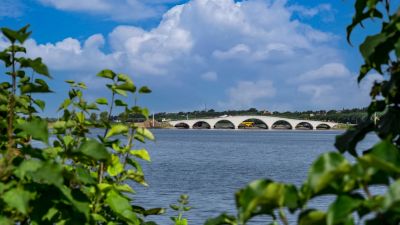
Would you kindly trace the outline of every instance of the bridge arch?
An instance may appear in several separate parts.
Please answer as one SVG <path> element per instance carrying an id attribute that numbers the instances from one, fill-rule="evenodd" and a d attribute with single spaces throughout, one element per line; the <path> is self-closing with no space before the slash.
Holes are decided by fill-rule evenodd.
<path id="1" fill-rule="evenodd" d="M 194 123 L 192 127 L 194 129 L 211 129 L 211 126 L 208 122 L 204 121 L 198 121 Z"/>
<path id="2" fill-rule="evenodd" d="M 190 129 L 190 125 L 186 123 L 182 122 L 178 123 L 174 126 L 174 127 L 178 129 Z"/>
<path id="3" fill-rule="evenodd" d="M 321 123 L 317 125 L 316 128 L 318 130 L 328 130 L 332 128 L 329 124 L 325 123 Z"/>
<path id="4" fill-rule="evenodd" d="M 304 130 L 313 130 L 314 128 L 312 124 L 308 122 L 302 122 L 298 123 L 295 127 L 295 129 Z"/>
<path id="5" fill-rule="evenodd" d="M 269 129 L 269 127 L 266 122 L 260 119 L 256 118 L 249 118 L 239 123 L 238 128 L 239 129 Z"/>
<path id="6" fill-rule="evenodd" d="M 294 129 L 295 125 L 294 127 L 289 121 L 285 120 L 278 120 L 276 121 L 272 124 L 271 129 Z"/>
<path id="7" fill-rule="evenodd" d="M 227 119 L 222 119 L 218 121 L 214 124 L 213 128 L 216 129 L 236 129 L 236 128 L 235 124 L 231 121 Z"/>

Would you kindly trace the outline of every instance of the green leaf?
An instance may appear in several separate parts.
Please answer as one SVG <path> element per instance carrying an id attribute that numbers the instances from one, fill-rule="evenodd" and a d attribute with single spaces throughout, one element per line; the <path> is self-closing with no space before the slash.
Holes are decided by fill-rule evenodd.
<path id="1" fill-rule="evenodd" d="M 166 209 L 164 208 L 151 208 L 153 209 L 148 209 L 144 211 L 144 216 L 155 215 L 161 215 L 165 213 L 166 211 Z"/>
<path id="2" fill-rule="evenodd" d="M 370 152 L 359 158 L 359 159 L 363 164 L 380 169 L 387 172 L 394 173 L 400 173 L 400 156 L 399 149 L 388 140 L 384 140 L 374 146 Z"/>
<path id="3" fill-rule="evenodd" d="M 151 131 L 145 128 L 137 128 L 135 136 L 136 135 L 141 136 L 149 140 L 155 140 L 155 138 L 153 134 L 152 135 Z"/>
<path id="4" fill-rule="evenodd" d="M 117 81 L 121 81 L 126 82 L 133 83 L 133 82 L 129 76 L 125 74 L 118 74 L 117 77 Z"/>
<path id="5" fill-rule="evenodd" d="M 310 209 L 300 213 L 299 217 L 298 222 L 299 225 L 326 225 L 326 215 L 323 211 L 313 210 L 315 209 Z"/>
<path id="6" fill-rule="evenodd" d="M 112 190 L 108 192 L 105 202 L 108 204 L 112 211 L 116 213 L 117 215 L 125 220 L 135 224 L 139 223 L 136 215 L 133 211 L 131 206 L 129 200 L 122 196 L 120 194 L 113 190 Z"/>
<path id="7" fill-rule="evenodd" d="M 28 121 L 24 123 L 19 125 L 18 127 L 22 130 L 24 134 L 29 135 L 33 138 L 32 139 L 41 141 L 48 144 L 49 133 L 48 132 L 48 125 L 47 121 L 41 119 L 35 118 L 31 120 L 33 121 Z"/>
<path id="8" fill-rule="evenodd" d="M 30 173 L 31 178 L 37 182 L 43 182 L 49 184 L 53 184 L 57 186 L 61 186 L 64 180 L 63 177 L 62 172 L 62 167 L 58 164 L 47 162 L 48 163 L 44 163 L 42 167 L 37 170 Z"/>
<path id="9" fill-rule="evenodd" d="M 107 221 L 102 215 L 93 213 L 91 215 L 94 220 L 99 222 L 103 222 L 105 224 Z"/>
<path id="10" fill-rule="evenodd" d="M 146 161 L 151 161 L 150 155 L 149 154 L 147 150 L 146 149 L 142 149 L 140 150 L 131 150 L 130 153 L 132 155 L 142 159 Z"/>
<path id="11" fill-rule="evenodd" d="M 6 217 L 2 216 L 0 216 L 0 224 L 5 225 L 14 225 L 14 222 L 10 219 Z"/>
<path id="12" fill-rule="evenodd" d="M 389 186 L 389 188 L 387 192 L 384 196 L 384 200 L 383 205 L 385 210 L 388 210 L 393 207 L 395 208 L 399 206 L 400 202 L 400 180 L 397 180 Z"/>
<path id="13" fill-rule="evenodd" d="M 108 100 L 105 98 L 98 98 L 96 101 L 97 104 L 104 105 L 108 105 Z"/>
<path id="14" fill-rule="evenodd" d="M 112 70 L 106 69 L 107 70 L 103 70 L 97 74 L 97 76 L 110 79 L 113 80 L 116 76 L 116 75 Z"/>
<path id="15" fill-rule="evenodd" d="M 145 94 L 153 92 L 146 86 L 143 86 L 139 89 L 139 93 L 144 93 Z"/>
<path id="16" fill-rule="evenodd" d="M 63 103 L 62 103 L 58 109 L 58 111 L 62 110 L 63 109 L 67 109 L 72 102 L 71 99 L 67 98 L 69 99 L 65 99 Z"/>
<path id="17" fill-rule="evenodd" d="M 117 184 L 113 187 L 115 187 L 115 189 L 121 192 L 134 193 L 132 194 L 136 193 L 132 188 L 130 185 L 126 184 Z"/>
<path id="18" fill-rule="evenodd" d="M 236 218 L 234 216 L 228 215 L 224 213 L 225 214 L 222 214 L 217 217 L 209 219 L 208 218 L 206 222 L 205 221 L 205 225 L 237 225 Z"/>
<path id="19" fill-rule="evenodd" d="M 107 172 L 108 172 L 110 176 L 116 176 L 122 173 L 124 170 L 123 164 L 120 161 L 119 157 L 115 155 L 111 155 L 111 159 L 109 164 L 107 168 Z"/>
<path id="20" fill-rule="evenodd" d="M 76 171 L 77 179 L 84 184 L 96 184 L 96 182 L 92 176 L 91 175 L 89 170 L 80 166 L 77 166 Z"/>
<path id="21" fill-rule="evenodd" d="M 43 111 L 45 107 L 45 102 L 41 100 L 37 99 L 36 98 L 33 102 Z"/>
<path id="22" fill-rule="evenodd" d="M 335 152 L 330 152 L 322 155 L 312 164 L 309 174 L 308 178 L 308 182 L 309 186 L 314 193 L 318 193 L 330 185 L 345 174 L 351 171 L 351 166 L 349 162 L 340 154 Z"/>
<path id="23" fill-rule="evenodd" d="M 45 81 L 40 79 L 36 79 L 35 82 L 36 83 L 28 83 L 24 85 L 22 85 L 20 89 L 22 94 L 31 93 L 47 93 L 52 92 L 49 87 Z"/>
<path id="24" fill-rule="evenodd" d="M 136 90 L 136 86 L 132 83 L 126 82 L 120 85 L 116 85 L 115 88 L 117 90 L 130 91 L 128 92 L 134 93 Z"/>
<path id="25" fill-rule="evenodd" d="M 343 224 L 347 224 L 351 223 L 348 221 L 353 221 L 354 223 L 352 215 L 354 211 L 358 209 L 361 204 L 362 204 L 363 200 L 360 196 L 355 196 L 341 195 L 337 197 L 337 198 L 330 206 L 327 213 L 327 224 L 330 225 Z"/>
<path id="26" fill-rule="evenodd" d="M 357 128 L 352 128 L 348 129 L 345 133 L 336 137 L 335 147 L 342 153 L 347 152 L 356 157 L 358 155 L 356 151 L 356 147 L 359 142 L 364 139 L 368 132 L 373 131 L 374 127 L 374 123 L 372 121 L 368 120 L 364 122 L 360 124 L 359 124 Z"/>
<path id="27" fill-rule="evenodd" d="M 171 203 L 170 208 L 176 211 L 177 211 L 181 208 L 179 206 L 172 204 Z"/>
<path id="28" fill-rule="evenodd" d="M 21 187 L 17 187 L 17 188 L 10 189 L 10 190 L 3 194 L 2 198 L 6 204 L 13 208 L 17 209 L 21 214 L 27 215 L 29 210 L 29 201 L 33 198 L 33 194 L 25 190 Z"/>
<path id="29" fill-rule="evenodd" d="M 50 77 L 50 75 L 47 66 L 43 63 L 41 58 L 37 58 L 35 59 L 30 61 L 30 67 L 37 73 L 45 76 Z"/>
<path id="30" fill-rule="evenodd" d="M 125 107 L 129 105 L 128 104 L 119 99 L 118 99 L 116 100 L 115 101 L 115 105 L 117 106 L 121 106 Z"/>
<path id="31" fill-rule="evenodd" d="M 283 207 L 285 203 L 285 184 L 275 183 L 269 180 L 261 179 L 252 182 L 247 186 L 243 189 L 236 193 L 236 204 L 239 211 L 239 222 L 245 223 L 253 217 L 257 215 L 273 215 L 273 211 L 278 208 Z"/>
<path id="32" fill-rule="evenodd" d="M 12 30 L 8 28 L 1 28 L 1 30 L 3 34 L 11 43 L 15 43 L 18 38 L 18 36 L 19 36 L 17 31 Z"/>
<path id="33" fill-rule="evenodd" d="M 77 151 L 77 152 L 82 153 L 82 154 L 87 156 L 96 160 L 106 160 L 110 159 L 110 155 L 104 146 L 100 143 L 93 139 L 90 139 L 82 144 Z"/>
<path id="34" fill-rule="evenodd" d="M 121 124 L 114 124 L 116 125 L 112 125 L 111 129 L 107 132 L 106 138 L 109 138 L 113 136 L 122 134 L 126 134 L 129 130 L 128 126 Z"/>

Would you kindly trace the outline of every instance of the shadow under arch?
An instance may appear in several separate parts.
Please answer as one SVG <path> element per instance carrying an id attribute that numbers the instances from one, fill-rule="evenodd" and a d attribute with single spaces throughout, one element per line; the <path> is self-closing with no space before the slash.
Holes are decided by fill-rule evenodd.
<path id="1" fill-rule="evenodd" d="M 276 122 L 272 124 L 271 129 L 286 129 L 290 130 L 294 128 L 292 126 L 288 121 L 284 120 L 280 120 L 276 121 Z"/>
<path id="2" fill-rule="evenodd" d="M 211 129 L 211 128 L 210 124 L 204 121 L 199 121 L 195 123 L 194 123 L 192 128 L 195 129 Z"/>
<path id="3" fill-rule="evenodd" d="M 174 126 L 174 127 L 178 129 L 188 129 L 191 127 L 186 123 L 179 123 Z"/>
<path id="4" fill-rule="evenodd" d="M 235 126 L 231 121 L 227 120 L 219 120 L 216 124 L 215 122 L 214 129 L 235 129 Z"/>
<path id="5" fill-rule="evenodd" d="M 248 118 L 250 119 L 245 120 L 239 124 L 238 129 L 269 129 L 268 125 L 264 122 L 261 120 L 253 118 Z"/>
<path id="6" fill-rule="evenodd" d="M 327 125 L 329 124 L 322 123 L 316 126 L 317 131 L 318 130 L 327 130 L 331 129 L 331 126 Z"/>
<path id="7" fill-rule="evenodd" d="M 295 129 L 300 130 L 312 130 L 313 128 L 313 127 L 310 123 L 306 122 L 301 122 L 297 124 L 295 128 Z"/>

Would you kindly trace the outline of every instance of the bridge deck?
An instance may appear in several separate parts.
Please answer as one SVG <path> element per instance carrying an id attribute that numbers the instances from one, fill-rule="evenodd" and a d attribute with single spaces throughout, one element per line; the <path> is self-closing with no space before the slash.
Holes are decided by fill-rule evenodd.
<path id="1" fill-rule="evenodd" d="M 247 126 L 250 124 L 243 122 L 250 120 L 256 120 L 265 125 L 267 129 L 272 129 L 279 124 L 285 124 L 292 129 L 295 129 L 301 125 L 308 127 L 312 129 L 317 129 L 318 127 L 325 126 L 329 128 L 332 128 L 339 124 L 332 122 L 319 121 L 307 120 L 301 120 L 285 118 L 268 116 L 230 116 L 226 117 L 222 117 L 205 119 L 196 119 L 184 120 L 170 121 L 170 124 L 175 127 L 180 124 L 187 126 L 190 129 L 195 128 L 195 126 L 200 124 L 205 124 L 208 129 L 214 129 L 217 123 L 220 123 L 221 121 L 225 121 L 232 124 L 234 129 L 239 129 L 239 126 Z"/>

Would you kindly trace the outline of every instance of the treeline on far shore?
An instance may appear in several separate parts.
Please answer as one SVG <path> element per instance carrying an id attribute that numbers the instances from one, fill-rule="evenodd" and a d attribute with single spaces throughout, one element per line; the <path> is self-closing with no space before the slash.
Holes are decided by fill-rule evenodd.
<path id="1" fill-rule="evenodd" d="M 200 111 L 182 112 L 161 112 L 153 114 L 156 122 L 167 122 L 171 120 L 182 120 L 189 119 L 208 118 L 232 116 L 250 115 L 283 117 L 286 118 L 311 120 L 328 121 L 346 124 L 358 124 L 365 120 L 368 117 L 367 108 L 359 108 L 336 110 L 322 110 L 314 111 L 310 110 L 306 111 L 298 111 L 290 112 L 292 111 L 281 112 L 275 111 L 271 112 L 267 110 L 260 110 L 255 108 L 251 108 L 246 110 L 236 110 L 216 111 L 212 109 Z M 120 113 L 120 114 L 111 116 L 112 121 L 117 122 L 130 122 L 141 123 L 147 121 L 143 115 Z M 108 119 L 108 112 L 101 112 L 97 114 L 93 112 L 90 116 L 90 119 L 96 121 Z M 54 121 L 58 118 L 49 118 L 48 121 Z M 152 115 L 150 115 L 150 119 L 152 120 Z"/>

